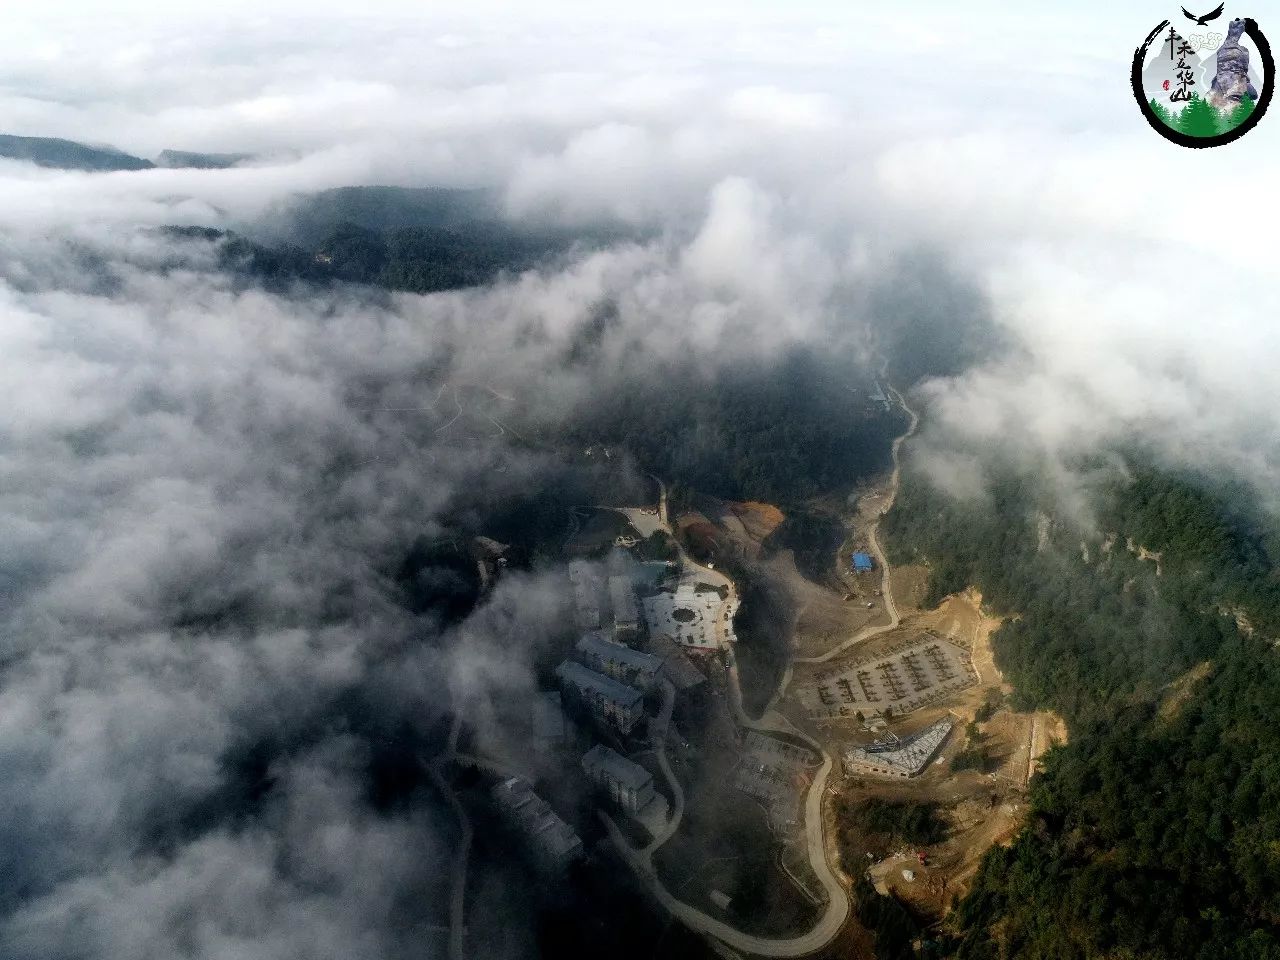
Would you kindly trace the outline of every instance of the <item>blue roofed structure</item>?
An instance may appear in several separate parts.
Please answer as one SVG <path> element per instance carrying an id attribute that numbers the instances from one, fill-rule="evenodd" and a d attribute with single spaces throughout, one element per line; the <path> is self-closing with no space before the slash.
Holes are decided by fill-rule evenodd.
<path id="1" fill-rule="evenodd" d="M 874 569 L 874 560 L 870 554 L 863 552 L 855 552 L 852 557 L 855 571 L 869 571 Z"/>

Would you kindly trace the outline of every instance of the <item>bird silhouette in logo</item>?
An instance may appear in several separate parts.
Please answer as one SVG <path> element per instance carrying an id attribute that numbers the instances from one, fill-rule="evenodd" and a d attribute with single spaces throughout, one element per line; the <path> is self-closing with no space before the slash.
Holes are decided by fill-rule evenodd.
<path id="1" fill-rule="evenodd" d="M 1225 0 L 1224 3 L 1220 3 L 1214 10 L 1202 16 L 1198 17 L 1190 12 L 1184 6 L 1182 10 L 1186 17 L 1194 21 L 1201 26 L 1205 26 L 1211 21 L 1221 16 L 1225 5 Z"/>

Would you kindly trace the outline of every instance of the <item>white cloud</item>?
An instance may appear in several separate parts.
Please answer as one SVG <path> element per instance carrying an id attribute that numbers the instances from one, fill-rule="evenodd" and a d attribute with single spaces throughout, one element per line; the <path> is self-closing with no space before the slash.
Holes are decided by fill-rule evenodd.
<path id="1" fill-rule="evenodd" d="M 429 721 L 453 693 L 491 742 L 500 740 L 502 700 L 527 694 L 532 678 L 502 643 L 517 618 L 554 621 L 557 599 L 542 580 L 515 581 L 470 623 L 471 659 L 417 644 L 435 628 L 401 608 L 385 564 L 435 527 L 459 490 L 530 486 L 547 464 L 528 449 L 437 437 L 441 382 L 487 384 L 523 401 L 523 415 L 551 425 L 641 362 L 674 356 L 727 364 L 799 341 L 827 350 L 867 350 L 866 325 L 919 305 L 938 277 L 903 275 L 899 254 L 925 245 L 982 293 L 1014 356 L 927 387 L 932 422 L 918 456 L 959 496 L 980 497 L 986 473 L 976 450 L 992 445 L 1064 458 L 1135 434 L 1156 441 L 1170 460 L 1237 471 L 1263 489 L 1274 488 L 1278 284 L 1268 258 L 1280 197 L 1266 178 L 1278 128 L 1271 122 L 1225 150 L 1181 151 L 1148 131 L 1128 97 L 1124 59 L 1148 27 L 1145 14 L 1083 24 L 928 3 L 909 13 L 736 5 L 732 21 L 693 9 L 677 22 L 635 5 L 621 20 L 587 6 L 486 16 L 413 5 L 257 4 L 156 13 L 137 21 L 90 16 L 88 4 L 49 3 L 17 10 L 0 43 L 0 110 L 14 132 L 108 142 L 149 156 L 166 147 L 256 153 L 244 169 L 89 175 L 0 163 L 0 452 L 1 806 L 0 867 L 37 890 L 0 925 L 10 956 L 397 957 L 404 954 L 383 908 L 393 883 L 429 890 L 439 869 L 432 815 L 381 815 L 357 797 L 360 737 L 336 734 L 305 750 L 296 745 L 341 697 L 367 696 L 387 718 Z M 492 187 L 513 216 L 573 225 L 625 222 L 644 236 L 480 289 L 428 297 L 282 296 L 244 289 L 211 274 L 212 253 L 195 244 L 181 266 L 149 227 L 177 222 L 222 225 L 251 221 L 294 193 L 357 182 Z M 281 755 L 263 803 L 239 819 L 217 806 L 238 789 L 235 751 L 272 737 Z M 612 319 L 590 361 L 568 371 L 561 360 L 606 306 Z"/>

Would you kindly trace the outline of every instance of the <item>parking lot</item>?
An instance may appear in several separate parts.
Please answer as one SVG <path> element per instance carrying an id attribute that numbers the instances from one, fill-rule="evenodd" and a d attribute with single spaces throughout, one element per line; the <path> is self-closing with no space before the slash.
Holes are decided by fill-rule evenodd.
<path id="1" fill-rule="evenodd" d="M 771 823 L 776 830 L 786 829 L 797 821 L 801 791 L 808 781 L 809 771 L 818 765 L 818 759 L 808 750 L 752 731 L 747 734 L 742 756 L 734 771 L 734 787 L 759 800 L 768 811 Z"/>
<path id="2" fill-rule="evenodd" d="M 968 650 L 940 636 L 924 634 L 886 651 L 833 665 L 816 673 L 810 682 L 799 689 L 798 697 L 812 718 L 854 717 L 859 711 L 865 717 L 891 710 L 894 715 L 901 715 L 937 702 L 976 683 L 978 679 Z"/>

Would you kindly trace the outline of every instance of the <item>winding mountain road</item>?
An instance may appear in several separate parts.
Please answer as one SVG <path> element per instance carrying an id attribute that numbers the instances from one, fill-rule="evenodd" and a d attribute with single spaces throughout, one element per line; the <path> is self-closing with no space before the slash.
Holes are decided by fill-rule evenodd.
<path id="1" fill-rule="evenodd" d="M 822 817 L 822 797 L 835 760 L 820 744 L 799 730 L 774 709 L 767 709 L 758 721 L 749 717 L 743 708 L 737 663 L 732 645 L 726 649 L 726 670 L 730 699 L 737 722 L 745 728 L 763 732 L 783 732 L 804 740 L 823 760 L 805 796 L 805 839 L 811 868 L 827 894 L 827 906 L 817 923 L 807 932 L 794 938 L 774 939 L 749 935 L 676 898 L 666 889 L 652 864 L 652 854 L 678 830 L 684 807 L 684 795 L 665 758 L 665 740 L 675 691 L 668 689 L 662 710 L 661 735 L 653 738 L 659 762 L 676 798 L 676 808 L 665 829 L 642 850 L 631 846 L 611 818 L 603 811 L 599 814 L 615 846 L 666 909 L 691 929 L 715 937 L 730 947 L 761 956 L 774 957 L 798 957 L 815 952 L 833 940 L 847 920 L 851 908 L 847 892 L 828 861 Z M 892 595 L 889 564 L 878 539 L 879 518 L 870 530 L 870 543 L 882 570 L 882 592 L 890 618 L 890 624 L 866 628 L 821 657 L 804 659 L 800 662 L 823 662 L 851 646 L 897 627 L 901 619 Z M 888 499 L 881 516 L 892 507 L 900 482 L 900 446 L 917 429 L 919 418 L 895 389 L 888 388 L 912 420 L 907 431 L 892 442 L 893 469 Z M 660 519 L 669 530 L 666 514 L 666 485 L 660 480 Z M 790 666 L 770 706 L 783 694 L 791 676 Z M 730 580 L 730 590 L 736 595 L 736 587 Z M 691 562 L 681 549 L 682 559 Z"/>
<path id="2" fill-rule="evenodd" d="M 663 679 L 664 702 L 651 734 L 651 741 L 658 764 L 672 791 L 674 803 L 672 813 L 662 831 L 655 835 L 647 846 L 640 853 L 647 859 L 676 832 L 682 819 L 685 805 L 683 789 L 670 766 L 666 751 L 666 741 L 676 694 L 675 688 L 671 681 Z"/>
<path id="3" fill-rule="evenodd" d="M 473 838 L 472 826 L 465 809 L 454 792 L 445 771 L 447 767 L 455 758 L 461 724 L 459 715 L 455 713 L 445 749 L 425 766 L 430 777 L 437 789 L 448 801 L 459 823 L 460 838 L 451 869 L 450 892 L 449 953 L 450 960 L 465 960 L 465 891 L 470 849 Z"/>

